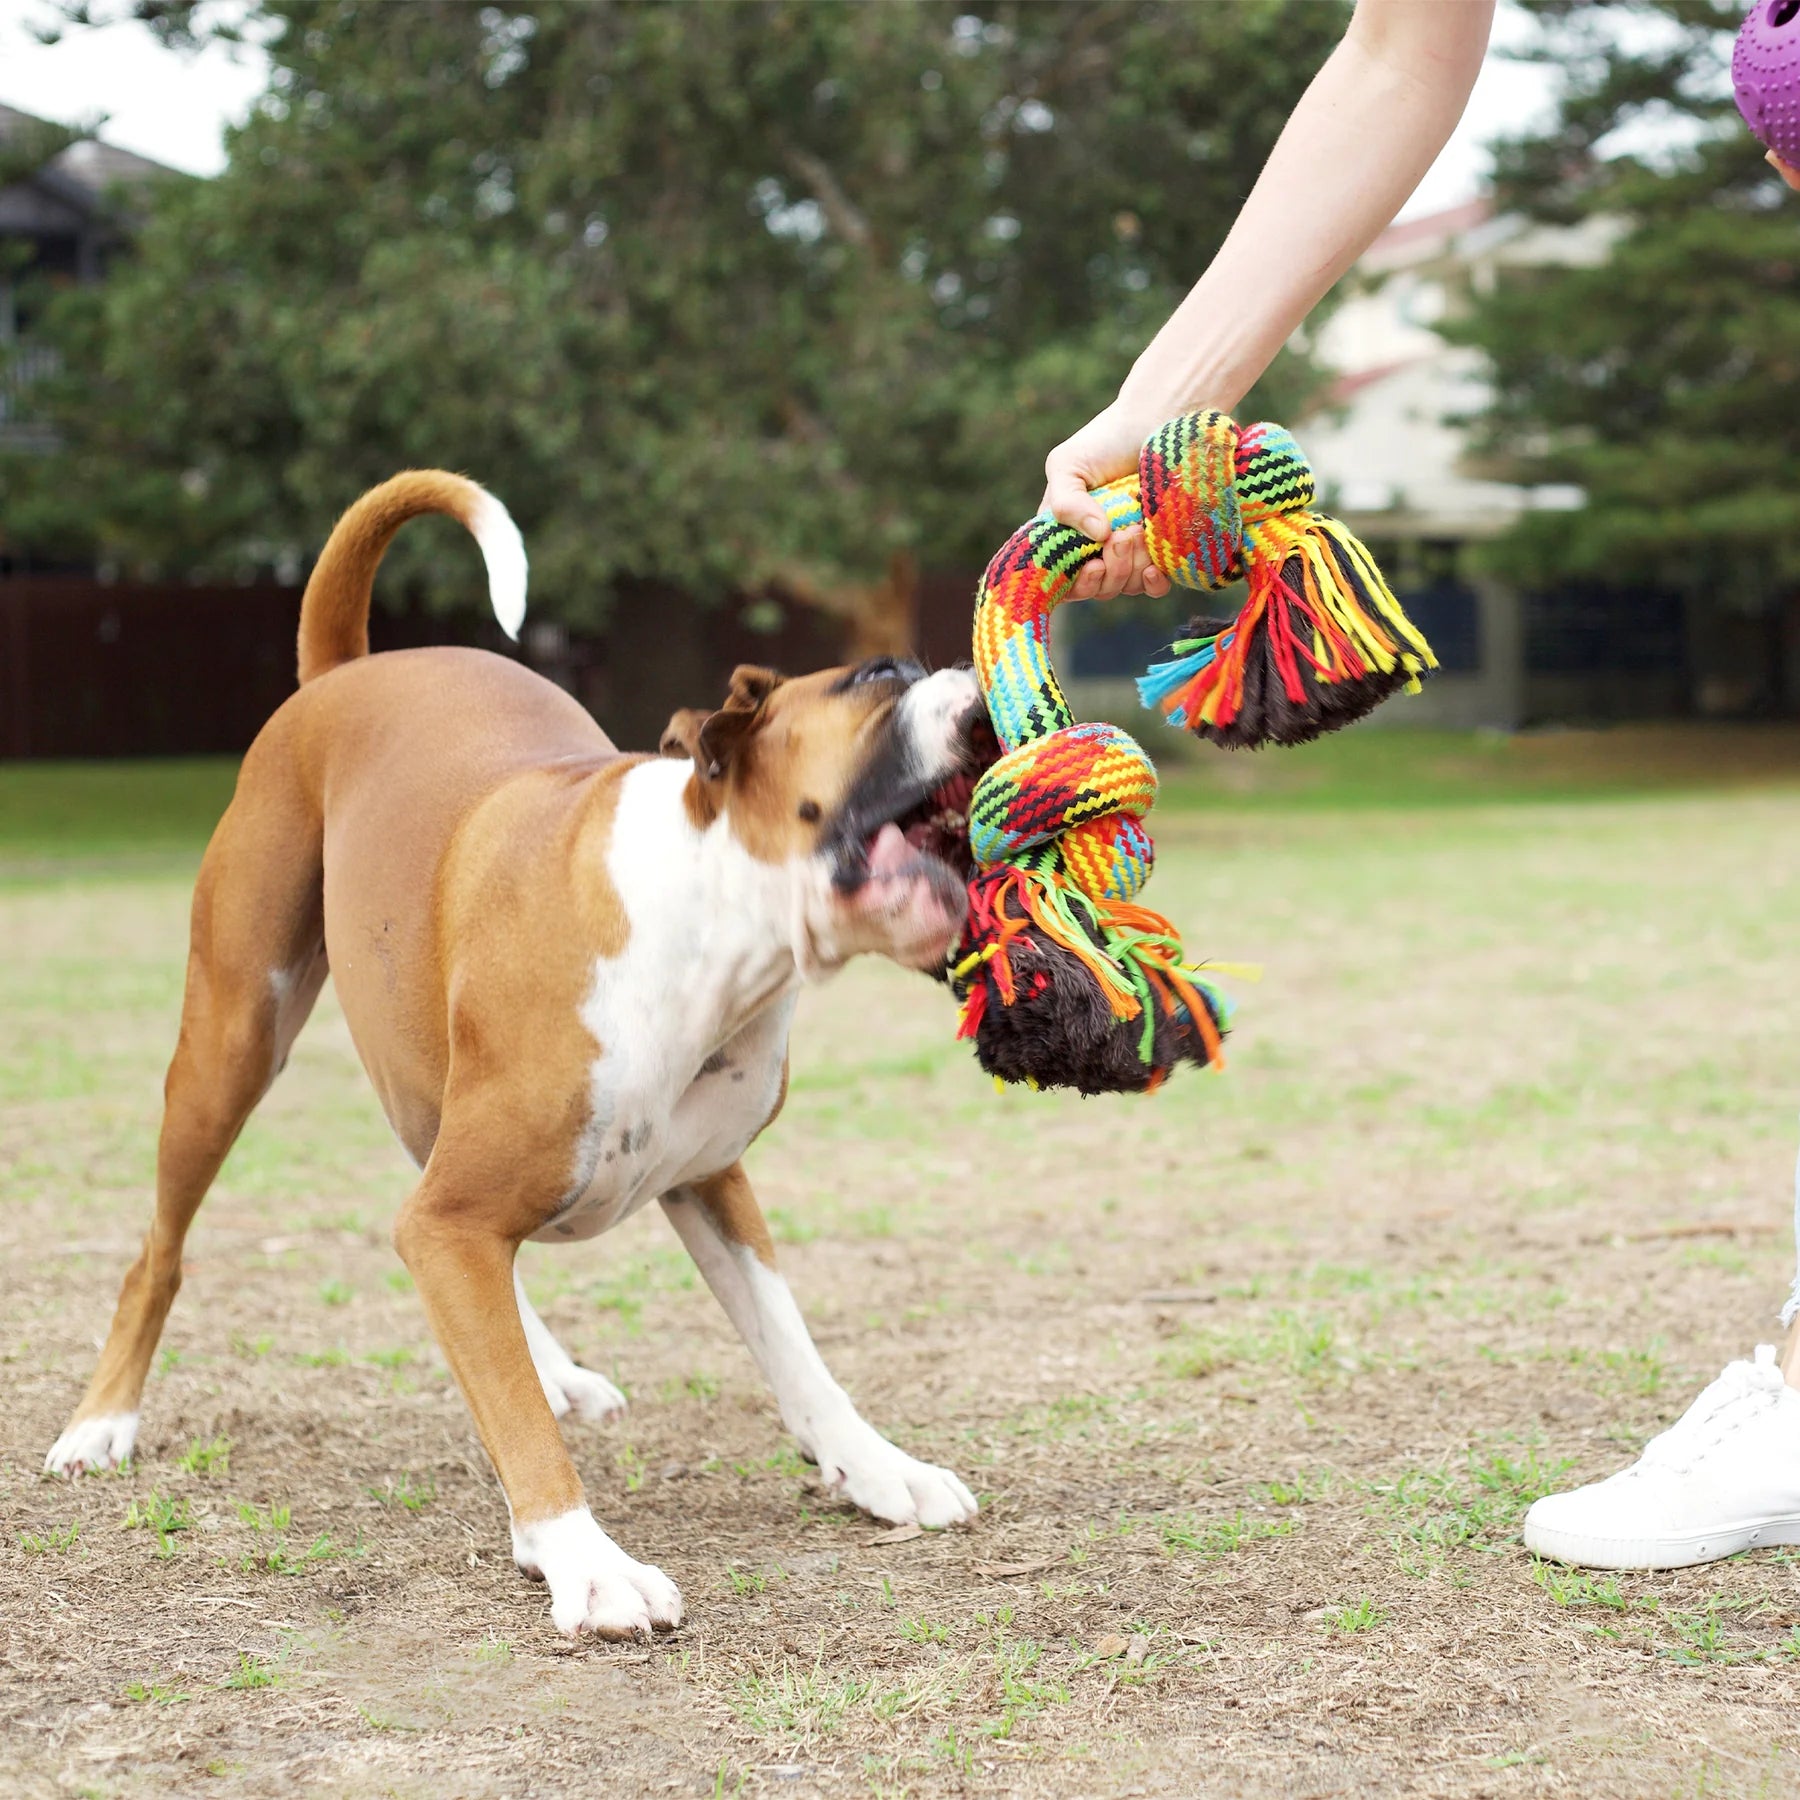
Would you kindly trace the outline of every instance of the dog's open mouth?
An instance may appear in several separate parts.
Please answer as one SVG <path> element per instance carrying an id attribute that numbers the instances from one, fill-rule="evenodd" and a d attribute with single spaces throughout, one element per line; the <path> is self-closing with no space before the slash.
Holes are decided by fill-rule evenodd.
<path id="1" fill-rule="evenodd" d="M 860 839 L 844 860 L 850 886 L 867 879 L 890 879 L 904 871 L 917 875 L 922 861 L 938 865 L 963 886 L 976 872 L 970 847 L 969 808 L 980 777 L 999 755 L 999 744 L 984 713 L 975 716 L 964 728 L 958 766 L 923 793 L 891 792 L 875 824 L 863 819 Z"/>
<path id="2" fill-rule="evenodd" d="M 964 883 L 972 876 L 974 866 L 969 844 L 969 808 L 979 771 L 959 771 L 874 835 L 897 830 L 906 846 L 915 852 L 945 863 Z M 872 836 L 867 849 L 873 860 L 876 839 Z"/>
<path id="3" fill-rule="evenodd" d="M 963 891 L 975 871 L 969 836 L 969 808 L 978 780 L 999 755 L 999 745 L 984 712 L 975 714 L 962 729 L 956 766 L 921 793 L 915 782 L 878 776 L 864 787 L 849 810 L 838 838 L 836 885 L 866 907 L 897 899 L 909 888 L 923 888 L 936 894 L 941 906 L 961 911 Z"/>

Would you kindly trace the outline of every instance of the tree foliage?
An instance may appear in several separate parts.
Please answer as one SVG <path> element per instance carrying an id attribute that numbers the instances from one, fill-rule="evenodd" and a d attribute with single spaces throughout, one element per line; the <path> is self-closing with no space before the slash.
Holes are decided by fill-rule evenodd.
<path id="1" fill-rule="evenodd" d="M 1618 235 L 1599 266 L 1518 269 L 1503 275 L 1458 333 L 1490 357 L 1496 393 L 1482 427 L 1487 447 L 1512 479 L 1580 485 L 1588 499 L 1581 512 L 1528 515 L 1502 549 L 1511 569 L 1533 579 L 1577 575 L 1651 582 L 1751 611 L 1794 591 L 1800 570 L 1800 199 L 1776 179 L 1732 104 L 1728 59 L 1744 0 L 1665 0 L 1630 6 L 1557 3 L 1537 5 L 1541 55 L 1561 66 L 1566 87 L 1555 120 L 1541 133 L 1507 146 L 1501 157 L 1499 202 L 1552 226 L 1610 220 Z"/>
<path id="2" fill-rule="evenodd" d="M 53 323 L 68 371 L 53 396 L 63 452 L 3 471 L 14 539 L 95 548 L 131 566 L 225 572 L 315 548 L 338 510 L 363 487 L 408 464 L 466 468 L 504 497 L 528 535 L 537 605 L 578 623 L 600 616 L 612 577 L 648 573 L 692 586 L 869 581 L 897 553 L 938 564 L 983 558 L 1037 497 L 1044 451 L 1099 406 L 1226 230 L 1295 98 L 1341 32 L 1347 7 L 1283 0 L 1216 6 L 1135 3 L 819 5 L 793 0 L 710 6 L 552 0 L 503 8 L 440 0 L 260 0 L 247 29 L 273 39 L 273 81 L 217 178 L 160 191 L 133 258 L 96 291 L 63 297 Z M 441 590 L 467 574 L 465 551 L 431 536 L 396 547 Z M 205 28 L 194 6 L 144 0 L 139 9 L 173 39 Z M 1279 365 L 1271 407 L 1305 374 Z"/>

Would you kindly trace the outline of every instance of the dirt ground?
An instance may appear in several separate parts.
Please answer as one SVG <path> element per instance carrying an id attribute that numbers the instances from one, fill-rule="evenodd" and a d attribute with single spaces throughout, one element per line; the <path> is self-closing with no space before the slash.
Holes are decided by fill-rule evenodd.
<path id="1" fill-rule="evenodd" d="M 81 1387 L 147 1211 L 160 1078 L 178 1014 L 190 853 L 0 863 L 0 1790 L 8 1794 L 570 1796 L 613 1787 L 695 1795 L 1785 1795 L 1800 1783 L 1800 1559 L 1778 1551 L 1678 1575 L 1592 1580 L 1534 1563 L 1517 1541 L 1520 1513 L 1537 1493 L 1613 1470 L 1772 1323 L 1790 1271 L 1800 945 L 1800 788 L 1728 794 L 1349 812 L 1170 810 L 1151 894 L 1200 952 L 1267 965 L 1242 1002 L 1229 1068 L 1134 1103 L 995 1092 L 952 1038 L 949 1001 L 922 978 L 862 965 L 802 1004 L 789 1108 L 750 1166 L 825 1356 L 870 1417 L 910 1449 L 955 1466 L 984 1498 L 975 1528 L 899 1541 L 813 1491 L 743 1350 L 655 1211 L 594 1245 L 526 1251 L 531 1292 L 568 1347 L 632 1394 L 623 1426 L 569 1431 L 598 1515 L 626 1547 L 680 1582 L 689 1620 L 653 1649 L 566 1643 L 509 1559 L 504 1506 L 386 1235 L 409 1179 L 327 998 L 200 1216 L 130 1472 L 67 1486 L 36 1472 Z"/>

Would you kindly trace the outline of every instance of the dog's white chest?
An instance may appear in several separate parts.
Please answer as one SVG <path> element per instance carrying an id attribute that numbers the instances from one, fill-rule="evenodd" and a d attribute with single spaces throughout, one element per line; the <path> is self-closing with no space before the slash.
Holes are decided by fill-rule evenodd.
<path id="1" fill-rule="evenodd" d="M 734 1164 L 767 1121 L 779 1101 L 794 995 L 780 996 L 752 1022 L 707 1057 L 689 1081 L 657 1079 L 668 1045 L 626 1044 L 596 1060 L 592 1073 L 591 1114 L 572 1176 L 570 1200 L 536 1236 L 544 1242 L 568 1241 L 596 1236 L 654 1198 Z"/>
<path id="2" fill-rule="evenodd" d="M 688 765 L 665 761 L 639 765 L 621 782 L 606 870 L 623 906 L 629 933 L 621 954 L 599 959 L 580 1015 L 597 1051 L 588 1076 L 587 1118 L 569 1174 L 565 1203 L 537 1236 L 546 1242 L 591 1237 L 687 1181 L 719 1172 L 736 1161 L 776 1107 L 799 980 L 789 942 L 789 883 L 778 870 L 753 862 L 717 827 L 705 841 L 688 821 L 681 800 Z"/>

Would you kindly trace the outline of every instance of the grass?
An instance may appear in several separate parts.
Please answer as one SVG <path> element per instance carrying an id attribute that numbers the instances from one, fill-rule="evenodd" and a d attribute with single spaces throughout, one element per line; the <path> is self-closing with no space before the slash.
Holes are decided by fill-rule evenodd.
<path id="1" fill-rule="evenodd" d="M 397 1480 L 391 1479 L 381 1488 L 370 1487 L 366 1492 L 384 1506 L 395 1507 L 407 1512 L 417 1513 L 430 1506 L 438 1498 L 435 1479 L 429 1475 L 417 1478 L 410 1472 L 403 1472 Z"/>
<path id="2" fill-rule="evenodd" d="M 139 1680 L 127 1683 L 122 1691 L 128 1701 L 166 1706 L 187 1703 L 193 1696 L 169 1683 Z"/>
<path id="3" fill-rule="evenodd" d="M 335 1544 L 329 1533 L 321 1532 L 304 1548 L 291 1547 L 284 1535 L 277 1534 L 240 1555 L 238 1566 L 242 1571 L 290 1576 L 298 1575 L 315 1566 L 353 1553 Z"/>
<path id="4" fill-rule="evenodd" d="M 20 1533 L 18 1540 L 22 1554 L 29 1556 L 38 1556 L 50 1554 L 65 1554 L 76 1547 L 80 1534 L 79 1522 L 72 1522 L 64 1526 L 50 1528 L 40 1533 Z"/>
<path id="5" fill-rule="evenodd" d="M 1413 1468 L 1365 1485 L 1367 1511 L 1396 1525 L 1390 1537 L 1397 1564 L 1407 1575 L 1422 1579 L 1442 1572 L 1460 1552 L 1496 1552 L 1512 1542 L 1526 1510 L 1537 1499 L 1566 1485 L 1573 1459 L 1543 1457 L 1535 1446 L 1518 1451 L 1510 1446 L 1469 1451 L 1460 1464 Z"/>
<path id="6" fill-rule="evenodd" d="M 1204 1330 L 1188 1334 L 1165 1353 L 1164 1366 L 1172 1375 L 1184 1379 L 1199 1379 L 1242 1365 L 1273 1369 L 1306 1381 L 1333 1380 L 1370 1364 L 1372 1353 L 1353 1349 L 1341 1341 L 1337 1324 L 1329 1318 L 1303 1317 L 1287 1310 L 1276 1310 L 1262 1324 L 1228 1331 Z"/>
<path id="7" fill-rule="evenodd" d="M 1357 1635 L 1372 1632 L 1387 1622 L 1387 1614 L 1366 1594 L 1354 1601 L 1342 1603 L 1328 1608 L 1324 1615 L 1323 1622 L 1327 1630 L 1340 1635 Z"/>
<path id="8" fill-rule="evenodd" d="M 277 1679 L 275 1672 L 267 1662 L 246 1652 L 239 1652 L 237 1668 L 218 1684 L 224 1690 L 253 1690 L 274 1686 Z"/>
<path id="9" fill-rule="evenodd" d="M 188 852 L 203 844 L 231 798 L 238 766 L 230 757 L 117 762 L 6 764 L 0 784 L 0 855 L 23 857 L 94 856 L 122 853 Z"/>
<path id="10" fill-rule="evenodd" d="M 1166 766 L 1158 816 L 1204 810 L 1382 810 L 1610 799 L 1639 794 L 1713 790 L 1723 785 L 1800 785 L 1800 730 L 1782 726 L 1631 726 L 1584 732 L 1475 733 L 1366 727 L 1276 754 L 1234 755 L 1207 750 L 1139 715 L 1130 727 Z M 195 758 L 120 762 L 12 764 L 0 782 L 0 858 L 94 857 L 120 853 L 193 852 L 204 843 L 229 801 L 237 772 L 234 758 Z M 939 1060 L 924 1049 L 882 1061 L 882 1073 L 891 1078 L 931 1075 Z M 842 1078 L 821 1068 L 795 1078 L 796 1090 Z"/>
<path id="11" fill-rule="evenodd" d="M 1158 799 L 1159 809 L 1328 810 L 1432 809 L 1548 802 L 1593 802 L 1639 795 L 1800 782 L 1800 730 L 1786 726 L 1620 726 L 1608 730 L 1476 733 L 1394 728 L 1391 717 L 1405 702 L 1397 700 L 1380 723 L 1275 754 L 1236 755 L 1190 744 L 1142 719 L 1128 726 L 1168 768 Z"/>
<path id="12" fill-rule="evenodd" d="M 144 1529 L 152 1532 L 158 1558 L 169 1559 L 176 1554 L 176 1534 L 191 1531 L 196 1524 L 187 1498 L 165 1496 L 153 1490 L 142 1498 L 131 1500 L 121 1526 L 127 1530 Z"/>
<path id="13" fill-rule="evenodd" d="M 1293 1516 L 1274 1518 L 1256 1518 L 1240 1512 L 1229 1518 L 1200 1521 L 1188 1514 L 1159 1521 L 1160 1538 L 1165 1548 L 1171 1552 L 1196 1554 L 1208 1561 L 1230 1555 L 1251 1542 L 1290 1535 L 1297 1528 Z"/>
<path id="14" fill-rule="evenodd" d="M 218 1766 L 246 1791 L 276 1791 L 302 1761 L 316 1782 L 464 1792 L 529 1743 L 534 1793 L 587 1793 L 597 1767 L 645 1792 L 809 1787 L 898 1796 L 1291 1793 L 1338 1787 L 1471 1799 L 1516 1781 L 1592 1797 L 1797 1790 L 1800 1766 L 1775 1701 L 1800 1662 L 1790 1552 L 1673 1574 L 1617 1577 L 1535 1564 L 1518 1534 L 1537 1493 L 1611 1472 L 1757 1333 L 1788 1277 L 1793 995 L 1800 992 L 1800 798 L 1774 787 L 1783 734 L 1693 732 L 1476 740 L 1365 732 L 1288 757 L 1171 760 L 1150 902 L 1180 922 L 1197 953 L 1264 962 L 1219 1075 L 1185 1076 L 1143 1104 L 993 1091 L 955 1042 L 941 989 L 866 959 L 801 999 L 788 1110 L 746 1160 L 824 1358 L 874 1424 L 983 1493 L 976 1527 L 888 1543 L 798 1457 L 738 1340 L 653 1207 L 598 1244 L 522 1253 L 533 1301 L 637 1398 L 629 1426 L 564 1432 L 596 1510 L 621 1547 L 682 1581 L 688 1621 L 656 1646 L 568 1645 L 549 1630 L 545 1592 L 512 1572 L 504 1505 L 385 1232 L 410 1183 L 330 994 L 233 1152 L 188 1244 L 186 1281 L 147 1388 L 137 1469 L 109 1481 L 41 1483 L 36 1463 L 78 1394 L 149 1206 L 160 1079 L 180 1011 L 189 873 L 230 771 L 199 766 L 181 803 L 166 771 L 102 770 L 62 807 L 49 770 L 0 803 L 0 1247 L 9 1275 L 0 1346 L 14 1453 L 0 1469 L 0 1616 L 18 1620 L 8 1667 L 31 1702 L 8 1727 L 24 1785 L 173 1783 Z M 92 1710 L 135 1689 L 141 1768 L 113 1767 L 123 1715 Z M 1604 1729 L 1566 1729 L 1570 1693 L 1604 1696 Z M 1655 1233 L 1708 1219 L 1743 1225 L 1727 1245 Z"/>
<path id="15" fill-rule="evenodd" d="M 746 1676 L 739 1682 L 732 1709 L 746 1728 L 757 1735 L 804 1743 L 838 1730 L 850 1710 L 870 1699 L 870 1685 L 853 1677 L 827 1674 L 821 1664 L 809 1668 L 786 1665 L 771 1674 Z"/>
<path id="16" fill-rule="evenodd" d="M 176 1467 L 185 1473 L 205 1477 L 228 1474 L 232 1441 L 229 1437 L 216 1436 L 204 1443 L 197 1438 L 191 1441 L 188 1450 L 177 1460 Z"/>

